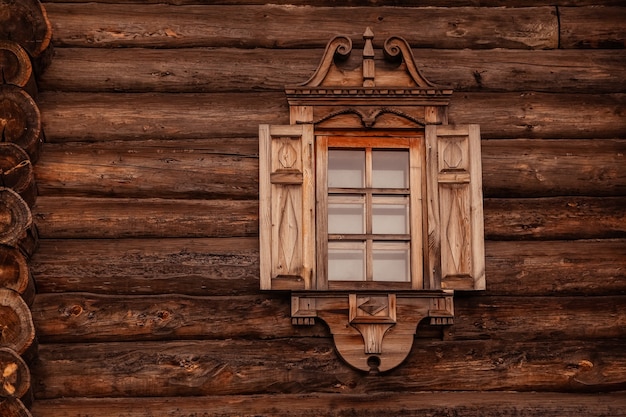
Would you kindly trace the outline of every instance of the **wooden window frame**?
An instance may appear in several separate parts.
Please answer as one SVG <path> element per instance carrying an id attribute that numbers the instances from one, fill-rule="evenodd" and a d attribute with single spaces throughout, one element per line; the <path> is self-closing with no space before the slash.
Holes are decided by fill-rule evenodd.
<path id="1" fill-rule="evenodd" d="M 411 290 L 424 289 L 423 269 L 424 263 L 424 220 L 426 216 L 425 197 L 426 177 L 424 144 L 425 137 L 422 131 L 411 135 L 393 136 L 382 132 L 374 136 L 365 132 L 357 133 L 353 131 L 351 135 L 323 134 L 315 134 L 316 172 L 316 236 L 317 240 L 316 253 L 316 289 L 321 290 Z M 327 175 L 328 167 L 328 153 L 329 149 L 366 149 L 366 174 L 371 168 L 371 149 L 407 150 L 409 158 L 409 184 L 405 190 L 396 190 L 391 193 L 407 197 L 409 209 L 407 214 L 409 232 L 406 237 L 394 240 L 407 242 L 409 249 L 409 278 L 408 282 L 392 281 L 374 281 L 370 279 L 372 250 L 371 242 L 375 240 L 390 240 L 375 236 L 367 226 L 363 236 L 353 236 L 354 240 L 366 242 L 366 279 L 362 281 L 337 281 L 328 279 L 328 242 L 333 239 L 329 237 L 327 212 L 329 192 Z M 348 194 L 363 193 L 366 197 L 365 219 L 371 217 L 372 195 L 377 194 L 385 194 L 385 190 L 378 190 L 371 187 L 370 180 L 366 175 L 366 182 L 363 189 L 349 190 Z"/>

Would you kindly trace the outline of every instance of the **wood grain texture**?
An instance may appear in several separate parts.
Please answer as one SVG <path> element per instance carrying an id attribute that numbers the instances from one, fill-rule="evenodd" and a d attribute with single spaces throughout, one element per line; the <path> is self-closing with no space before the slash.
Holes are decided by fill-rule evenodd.
<path id="1" fill-rule="evenodd" d="M 39 293 L 62 292 L 81 292 L 136 295 L 181 294 L 200 296 L 252 295 L 258 293 L 258 238 L 212 239 L 181 239 L 65 240 L 46 240 L 35 254 L 30 264 L 37 281 Z M 552 241 L 486 242 L 486 264 L 487 290 L 489 294 L 520 296 L 559 295 L 605 295 L 626 293 L 626 240 L 607 240 L 603 241 Z"/>
<path id="2" fill-rule="evenodd" d="M 38 194 L 44 196 L 143 197 L 201 199 L 219 198 L 246 199 L 258 199 L 258 142 L 256 138 L 217 138 L 204 140 L 114 142 L 45 144 L 41 159 L 35 167 Z M 598 139 L 586 140 L 506 139 L 482 140 L 483 191 L 484 197 L 535 197 L 565 195 L 596 196 L 626 195 L 626 140 Z"/>
<path id="3" fill-rule="evenodd" d="M 210 404 L 210 414 L 215 417 L 223 417 L 235 415 L 243 417 L 284 417 L 296 415 L 303 417 L 342 416 L 357 415 L 361 417 L 378 417 L 382 415 L 405 416 L 427 415 L 433 417 L 446 417 L 452 415 L 479 415 L 483 417 L 513 417 L 521 414 L 530 417 L 552 417 L 577 416 L 598 417 L 610 415 L 620 416 L 626 406 L 623 393 L 595 394 L 484 392 L 429 392 L 395 393 L 388 392 L 371 394 L 285 394 L 238 396 L 221 396 L 170 398 L 74 398 L 48 400 L 38 400 L 33 407 L 33 415 L 44 417 L 109 417 L 113 415 L 123 415 L 127 417 L 151 417 L 155 415 L 165 415 L 173 417 L 194 417 L 207 415 L 207 404 Z"/>
<path id="4" fill-rule="evenodd" d="M 148 93 L 126 94 L 103 93 L 99 94 L 46 92 L 40 94 L 39 102 L 48 142 L 168 139 L 192 139 L 216 137 L 256 137 L 259 123 L 288 124 L 288 113 L 286 99 L 283 93 L 230 94 L 226 93 L 188 94 L 157 94 Z M 477 123 L 481 125 L 482 139 L 499 138 L 626 138 L 626 127 L 623 122 L 626 105 L 626 94 L 604 94 L 488 93 L 461 93 L 453 96 L 450 106 L 450 124 Z"/>
<path id="5" fill-rule="evenodd" d="M 250 237 L 258 235 L 258 200 L 198 200 L 67 197 L 39 197 L 33 213 L 39 236 L 44 239 L 57 238 L 136 238 L 141 237 L 162 238 L 185 237 Z M 542 240 L 615 238 L 626 237 L 625 205 L 626 197 L 551 197 L 538 199 L 488 199 L 484 201 L 485 238 L 491 240 L 518 240 L 523 239 Z"/>
<path id="6" fill-rule="evenodd" d="M 32 309 L 39 340 L 43 343 L 94 343 L 195 339 L 277 339 L 302 336 L 330 336 L 325 326 L 305 327 L 291 326 L 290 296 L 260 295 L 236 297 L 194 297 L 175 295 L 149 296 L 115 296 L 80 293 L 38 294 Z M 626 328 L 626 298 L 618 296 L 592 297 L 542 297 L 468 296 L 455 299 L 455 325 L 445 329 L 446 340 L 474 340 L 478 339 L 542 341 L 603 339 L 622 337 Z M 408 320 L 413 312 L 398 311 L 398 322 Z"/>
<path id="7" fill-rule="evenodd" d="M 455 342 L 421 340 L 416 342 L 405 364 L 382 377 L 368 378 L 348 367 L 336 355 L 332 342 L 324 338 L 267 340 L 194 341 L 40 345 L 39 361 L 31 368 L 36 400 L 64 397 L 165 396 L 189 396 L 266 393 L 340 393 L 411 392 L 424 390 L 446 391 L 453 387 L 459 390 L 495 390 L 584 392 L 624 390 L 626 383 L 626 355 L 623 349 L 623 340 L 536 342 L 465 341 Z M 86 378 L 92 383 L 83 384 Z"/>
<path id="8" fill-rule="evenodd" d="M 559 9 L 560 19 L 560 48 L 587 48 L 610 49 L 622 49 L 626 47 L 626 30 L 623 23 L 626 19 L 626 8 L 622 7 L 590 7 L 586 8 L 570 7 L 563 7 Z"/>
<path id="9" fill-rule="evenodd" d="M 539 49 L 558 48 L 558 23 L 554 7 L 522 8 L 457 8 L 333 7 L 310 7 L 271 5 L 234 7 L 217 5 L 172 6 L 164 4 L 134 5 L 131 12 L 126 5 L 93 3 L 89 4 L 69 4 L 49 3 L 46 8 L 53 24 L 55 46 L 109 47 L 122 46 L 145 47 L 199 47 L 204 46 L 292 48 L 324 47 L 331 35 L 346 34 L 358 42 L 367 26 L 372 26 L 379 46 L 388 36 L 405 33 L 410 44 L 421 47 L 486 49 L 500 47 L 515 49 Z M 226 29 L 223 22 L 229 22 Z"/>
<path id="10" fill-rule="evenodd" d="M 208 48 L 153 49 L 143 48 L 56 48 L 54 62 L 38 80 L 40 88 L 47 90 L 109 92 L 227 92 L 283 91 L 285 86 L 299 84 L 312 75 L 323 54 L 323 50 Z M 626 59 L 626 52 L 621 50 L 513 50 L 505 49 L 483 50 L 455 50 L 416 48 L 412 51 L 419 67 L 426 78 L 438 84 L 451 86 L 456 91 L 501 91 L 580 92 L 609 93 L 626 91 L 626 70 L 623 63 Z M 349 68 L 356 66 L 361 51 L 354 51 L 345 66 Z M 382 66 L 382 53 L 375 65 Z M 100 71 L 93 71 L 94 66 L 101 67 Z"/>

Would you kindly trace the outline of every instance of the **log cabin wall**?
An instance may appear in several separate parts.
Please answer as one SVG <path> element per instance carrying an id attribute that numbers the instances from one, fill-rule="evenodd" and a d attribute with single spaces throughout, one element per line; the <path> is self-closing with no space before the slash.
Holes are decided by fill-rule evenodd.
<path id="1" fill-rule="evenodd" d="M 372 415 L 623 415 L 626 404 L 626 143 L 626 9 L 621 1 L 469 0 L 383 1 L 278 1 L 272 6 L 256 0 L 52 1 L 43 1 L 53 28 L 54 59 L 39 81 L 39 100 L 46 139 L 35 173 L 39 194 L 33 213 L 41 243 L 30 264 L 38 285 L 32 312 L 39 343 L 38 358 L 31 366 L 35 416 Z M 482 132 L 487 292 L 456 296 L 456 323 L 443 332 L 421 325 L 407 363 L 384 375 L 366 376 L 350 368 L 336 356 L 328 329 L 321 324 L 306 329 L 291 326 L 288 295 L 260 293 L 258 247 L 258 124 L 289 122 L 283 86 L 305 81 L 316 67 L 328 38 L 341 33 L 358 40 L 366 26 L 371 26 L 380 42 L 392 34 L 406 37 L 426 78 L 455 88 L 450 107 L 450 123 L 480 123 Z"/>

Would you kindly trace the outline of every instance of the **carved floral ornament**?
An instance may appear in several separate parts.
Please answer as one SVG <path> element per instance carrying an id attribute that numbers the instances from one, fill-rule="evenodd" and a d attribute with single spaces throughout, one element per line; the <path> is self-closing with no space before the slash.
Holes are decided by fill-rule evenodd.
<path id="1" fill-rule="evenodd" d="M 260 218 L 261 290 L 291 291 L 293 325 L 313 325 L 318 318 L 329 326 L 338 354 L 351 366 L 370 373 L 384 372 L 399 366 L 409 354 L 418 324 L 425 319 L 430 325 L 447 326 L 454 324 L 453 290 L 481 290 L 485 289 L 480 137 L 478 125 L 448 125 L 448 102 L 453 90 L 429 82 L 419 71 L 408 43 L 395 35 L 384 41 L 381 58 L 374 52 L 372 31 L 368 27 L 363 36 L 364 42 L 361 57 L 352 57 L 352 42 L 347 36 L 337 36 L 329 42 L 317 70 L 307 82 L 285 89 L 290 108 L 290 126 L 260 125 Z"/>

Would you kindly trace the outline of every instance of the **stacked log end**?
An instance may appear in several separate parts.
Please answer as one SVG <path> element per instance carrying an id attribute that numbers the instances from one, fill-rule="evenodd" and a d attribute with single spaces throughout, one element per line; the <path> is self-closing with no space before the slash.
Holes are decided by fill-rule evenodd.
<path id="1" fill-rule="evenodd" d="M 43 140 L 40 111 L 36 102 L 37 92 L 36 77 L 48 66 L 51 55 L 51 27 L 42 4 L 37 0 L 15 2 L 0 0 L 3 11 L 0 15 L 0 415 L 7 417 L 22 416 L 32 416 L 29 410 L 33 400 L 29 365 L 37 355 L 36 335 L 30 308 L 35 298 L 35 283 L 29 267 L 29 260 L 37 248 L 38 238 L 31 211 L 36 199 L 36 188 L 32 165 L 38 160 Z"/>

